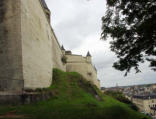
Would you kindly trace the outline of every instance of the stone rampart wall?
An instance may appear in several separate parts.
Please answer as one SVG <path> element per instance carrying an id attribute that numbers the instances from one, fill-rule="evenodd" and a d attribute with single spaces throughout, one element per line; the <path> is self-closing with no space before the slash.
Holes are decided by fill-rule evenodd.
<path id="1" fill-rule="evenodd" d="M 17 92 L 21 92 L 21 91 L 23 88 L 23 80 L 22 61 L 22 55 L 21 28 L 20 20 L 21 20 L 20 14 L 21 12 L 20 0 L 0 0 L 0 92 L 2 91 L 13 92 L 11 91 Z"/>
<path id="2" fill-rule="evenodd" d="M 50 86 L 52 82 L 52 77 L 53 61 L 52 46 L 53 48 L 52 42 L 53 34 L 52 34 L 50 25 L 47 19 L 43 9 L 39 0 L 22 0 L 21 6 L 22 10 L 21 15 L 21 25 L 22 35 L 21 33 L 22 39 L 22 50 L 23 66 L 24 84 L 24 88 L 29 88 L 33 89 L 40 88 L 45 88 Z"/>
<path id="3" fill-rule="evenodd" d="M 97 78 L 97 73 L 93 65 L 92 65 L 90 57 L 83 57 L 80 55 L 66 55 L 67 59 L 66 70 L 69 72 L 77 72 L 84 76 L 87 80 L 91 82 L 99 88 L 100 88 L 100 83 Z"/>
<path id="4" fill-rule="evenodd" d="M 51 85 L 52 79 L 52 69 L 54 68 L 58 68 L 64 71 L 66 71 L 66 67 L 61 60 L 63 54 L 62 52 L 59 44 L 48 20 L 43 7 L 39 0 L 23 0 L 21 8 L 22 8 L 21 18 L 22 28 L 22 49 L 23 63 L 24 83 L 24 87 L 27 88 L 45 88 Z"/>
<path id="5" fill-rule="evenodd" d="M 65 65 L 62 61 L 62 58 L 64 54 L 62 50 L 61 49 L 59 42 L 58 42 L 56 37 L 55 34 L 56 33 L 53 33 L 52 38 L 53 39 L 55 40 L 52 40 L 52 45 L 53 45 L 52 49 L 53 59 L 53 67 L 56 68 L 60 69 L 64 71 L 66 71 L 66 63 Z"/>

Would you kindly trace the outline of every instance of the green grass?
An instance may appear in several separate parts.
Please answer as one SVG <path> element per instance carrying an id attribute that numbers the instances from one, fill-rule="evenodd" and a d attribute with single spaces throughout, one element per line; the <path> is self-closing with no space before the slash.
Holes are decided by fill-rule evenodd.
<path id="1" fill-rule="evenodd" d="M 10 111 L 16 111 L 17 114 L 22 115 L 26 115 L 27 118 L 34 119 L 143 119 L 145 116 L 133 110 L 127 105 L 116 100 L 111 97 L 102 94 L 97 88 L 87 81 L 79 74 L 75 72 L 69 73 L 64 72 L 57 69 L 54 69 L 53 76 L 53 82 L 52 86 L 45 90 L 48 91 L 53 91 L 54 96 L 50 99 L 46 101 L 28 105 L 14 106 L 0 106 L 0 115 L 4 114 Z"/>
<path id="2" fill-rule="evenodd" d="M 134 110 L 138 111 L 139 109 L 135 104 L 125 97 L 125 96 L 122 92 L 116 91 L 106 91 L 105 94 L 112 97 L 117 100 L 126 104 L 129 105 L 130 108 Z"/>

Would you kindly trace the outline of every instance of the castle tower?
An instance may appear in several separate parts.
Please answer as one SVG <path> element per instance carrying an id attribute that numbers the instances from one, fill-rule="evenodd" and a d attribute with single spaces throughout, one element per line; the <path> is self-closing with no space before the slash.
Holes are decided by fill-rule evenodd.
<path id="1" fill-rule="evenodd" d="M 50 20 L 51 14 L 51 13 L 45 1 L 46 0 L 40 0 L 43 6 L 47 17 L 49 21 L 50 24 L 50 22 L 51 18 Z"/>
<path id="2" fill-rule="evenodd" d="M 90 63 L 91 63 L 91 55 L 89 51 L 88 52 L 86 56 L 87 62 Z"/>

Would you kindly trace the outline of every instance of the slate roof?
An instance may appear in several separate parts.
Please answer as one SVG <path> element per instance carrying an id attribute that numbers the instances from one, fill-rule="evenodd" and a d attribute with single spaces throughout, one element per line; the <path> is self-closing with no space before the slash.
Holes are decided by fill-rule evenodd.
<path id="1" fill-rule="evenodd" d="M 133 98 L 144 99 L 156 99 L 156 94 L 149 94 L 145 95 L 133 95 Z"/>

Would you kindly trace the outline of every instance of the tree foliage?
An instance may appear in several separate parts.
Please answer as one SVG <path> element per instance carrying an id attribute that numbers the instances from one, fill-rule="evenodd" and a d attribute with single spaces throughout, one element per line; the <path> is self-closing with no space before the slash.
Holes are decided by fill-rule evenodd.
<path id="1" fill-rule="evenodd" d="M 114 63 L 113 67 L 117 69 L 122 71 L 126 71 L 126 72 L 125 76 L 132 68 L 135 68 L 136 72 L 136 73 L 140 72 L 139 68 L 139 64 L 144 62 L 145 61 L 151 62 L 150 63 L 150 67 L 154 70 L 156 70 L 156 0 L 107 0 L 107 10 L 106 14 L 102 19 L 102 39 L 107 40 L 110 36 L 114 39 L 110 42 L 111 46 L 111 50 L 116 53 L 117 57 L 118 57 L 118 61 Z"/>

